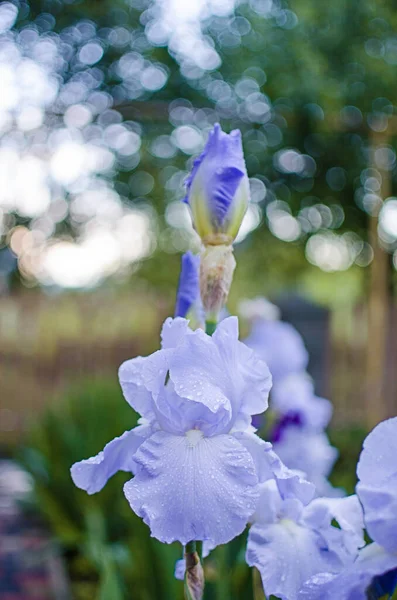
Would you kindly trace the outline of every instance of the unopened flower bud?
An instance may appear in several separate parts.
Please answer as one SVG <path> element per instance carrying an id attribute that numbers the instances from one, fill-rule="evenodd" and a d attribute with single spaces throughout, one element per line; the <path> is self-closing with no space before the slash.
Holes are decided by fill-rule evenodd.
<path id="1" fill-rule="evenodd" d="M 203 250 L 201 257 L 200 272 L 200 290 L 203 307 L 205 312 L 207 321 L 217 322 L 219 314 L 226 302 L 231 285 L 236 264 L 231 245 L 221 245 L 219 246 L 209 246 Z"/>
<path id="2" fill-rule="evenodd" d="M 248 178 L 243 153 L 240 130 L 235 130 L 228 134 L 224 133 L 217 123 L 209 135 L 207 143 L 200 157 L 195 161 L 192 171 L 186 181 L 187 193 L 184 201 L 190 205 L 194 227 L 205 245 L 223 245 L 232 244 L 238 232 L 248 205 L 250 195 Z"/>
<path id="3" fill-rule="evenodd" d="M 204 573 L 198 553 L 196 552 L 186 552 L 185 557 L 186 564 L 185 583 L 185 600 L 202 600 L 203 596 L 205 580 L 204 577 Z"/>

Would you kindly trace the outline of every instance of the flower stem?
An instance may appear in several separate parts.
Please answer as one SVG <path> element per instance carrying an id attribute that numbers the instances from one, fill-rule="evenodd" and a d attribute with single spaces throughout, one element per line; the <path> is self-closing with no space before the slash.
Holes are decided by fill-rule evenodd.
<path id="1" fill-rule="evenodd" d="M 206 333 L 211 336 L 212 336 L 216 329 L 217 323 L 212 321 L 206 321 L 205 328 Z"/>
<path id="2" fill-rule="evenodd" d="M 254 600 L 266 600 L 266 596 L 265 596 L 259 571 L 254 567 L 252 570 L 253 595 Z"/>

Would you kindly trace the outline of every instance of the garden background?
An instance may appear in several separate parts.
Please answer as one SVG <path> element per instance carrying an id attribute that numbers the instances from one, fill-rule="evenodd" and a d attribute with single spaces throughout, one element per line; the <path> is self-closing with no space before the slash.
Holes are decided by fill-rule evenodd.
<path id="1" fill-rule="evenodd" d="M 325 4 L 310 0 L 82 0 L 14 0 L 0 3 L 0 451 L 0 590 L 5 600 L 37 598 L 168 599 L 181 597 L 181 585 L 173 579 L 174 562 L 181 551 L 151 541 L 145 526 L 133 515 L 119 489 L 124 477 L 118 474 L 98 496 L 90 497 L 73 487 L 68 470 L 74 461 L 93 454 L 134 420 L 117 384 L 117 368 L 124 359 L 156 350 L 163 318 L 173 313 L 181 252 L 199 247 L 183 197 L 183 182 L 213 123 L 220 121 L 224 130 L 241 129 L 252 199 L 234 249 L 238 263 L 228 307 L 232 314 L 238 313 L 240 299 L 265 296 L 276 302 L 305 338 L 318 393 L 332 400 L 335 411 L 329 437 L 341 452 L 331 480 L 351 492 L 355 483 L 354 467 L 365 433 L 380 420 L 397 413 L 397 307 L 395 294 L 397 261 L 396 132 L 397 14 L 391 1 L 351 0 Z M 249 598 L 250 580 L 236 544 L 228 559 L 215 555 L 214 563 L 233 570 L 232 589 L 224 590 L 222 577 L 207 572 L 208 598 Z"/>

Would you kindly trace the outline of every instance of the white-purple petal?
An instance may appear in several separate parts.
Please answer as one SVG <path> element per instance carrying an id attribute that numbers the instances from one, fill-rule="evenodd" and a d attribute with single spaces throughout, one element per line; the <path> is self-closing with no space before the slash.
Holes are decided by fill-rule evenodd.
<path id="1" fill-rule="evenodd" d="M 202 436 L 201 432 L 196 430 L 184 436 L 177 436 L 163 432 L 157 432 L 142 444 L 134 458 L 138 466 L 135 477 L 125 485 L 124 490 L 131 507 L 144 521 L 150 527 L 152 535 L 161 541 L 167 543 L 178 541 L 184 545 L 191 540 L 210 540 L 216 545 L 228 542 L 243 531 L 250 516 L 255 509 L 258 496 L 258 480 L 250 453 L 231 435 L 221 435 L 208 438 Z"/>
<path id="2" fill-rule="evenodd" d="M 134 472 L 135 465 L 134 460 L 134 455 L 139 447 L 152 432 L 152 427 L 145 425 L 141 425 L 129 431 L 127 431 L 121 436 L 114 439 L 105 446 L 103 450 L 93 457 L 86 459 L 74 464 L 71 468 L 71 474 L 74 484 L 81 489 L 85 490 L 89 494 L 93 494 L 99 492 L 107 482 L 109 478 L 119 471 Z"/>
<path id="3" fill-rule="evenodd" d="M 368 532 L 372 539 L 390 552 L 397 553 L 397 417 L 380 423 L 366 438 L 357 468 L 357 473 L 359 480 L 356 490 L 363 507 L 365 521 Z"/>
<path id="4" fill-rule="evenodd" d="M 152 395 L 146 386 L 143 374 L 144 367 L 147 357 L 139 357 L 125 361 L 119 368 L 119 380 L 125 398 L 132 408 L 142 416 L 151 421 L 155 418 Z"/>
<path id="5" fill-rule="evenodd" d="M 333 575 L 330 573 L 320 573 L 308 580 L 302 588 L 298 596 L 298 600 L 367 600 L 367 591 L 375 577 L 389 572 L 397 568 L 397 555 L 392 555 L 385 552 L 386 551 L 376 544 L 371 544 L 361 551 L 358 559 L 339 574 Z"/>
<path id="6" fill-rule="evenodd" d="M 287 468 L 273 450 L 272 444 L 264 441 L 254 433 L 237 431 L 233 435 L 250 453 L 254 461 L 260 484 L 270 480 L 275 480 L 282 499 L 297 498 L 305 505 L 311 501 L 315 493 L 315 488 L 312 483 L 304 479 L 301 473 Z"/>
<path id="7" fill-rule="evenodd" d="M 314 575 L 323 571 L 336 572 L 340 569 L 340 563 L 337 557 L 324 546 L 322 538 L 315 530 L 308 529 L 289 519 L 283 519 L 276 523 L 265 525 L 255 525 L 250 529 L 247 547 L 246 558 L 248 565 L 256 567 L 260 572 L 265 593 L 267 597 L 274 595 L 283 600 L 297 600 L 299 591 L 305 582 Z"/>

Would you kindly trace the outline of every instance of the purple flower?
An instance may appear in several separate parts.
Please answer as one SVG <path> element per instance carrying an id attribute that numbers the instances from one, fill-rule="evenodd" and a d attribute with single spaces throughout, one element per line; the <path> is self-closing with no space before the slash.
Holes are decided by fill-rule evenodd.
<path id="1" fill-rule="evenodd" d="M 273 439 L 274 443 L 274 450 L 285 464 L 288 468 L 302 471 L 310 481 L 315 484 L 318 495 L 340 495 L 340 490 L 334 490 L 327 480 L 328 475 L 329 475 L 338 455 L 338 451 L 330 445 L 327 435 L 323 432 L 310 430 L 310 429 L 292 424 L 288 424 L 288 426 L 284 427 L 277 441 Z"/>
<path id="2" fill-rule="evenodd" d="M 394 572 L 397 567 L 397 557 L 387 553 L 379 546 L 375 543 L 367 546 L 360 551 L 357 560 L 340 573 L 336 575 L 329 572 L 325 572 L 310 578 L 302 588 L 297 600 L 366 600 L 370 597 L 367 594 L 377 576 L 381 574 L 389 574 L 394 575 Z M 375 590 L 370 598 L 380 598 L 386 595 L 383 589 L 378 595 Z M 392 586 L 387 592 L 391 594 L 393 590 Z M 391 586 L 394 582 L 394 576 L 391 584 Z"/>
<path id="3" fill-rule="evenodd" d="M 322 499 L 314 500 L 305 506 L 296 498 L 282 499 L 273 479 L 261 485 L 262 492 L 257 511 L 254 518 L 254 523 L 250 530 L 247 544 L 246 561 L 251 566 L 255 566 L 260 572 L 266 596 L 274 595 L 283 600 L 296 600 L 300 590 L 306 581 L 313 576 L 321 572 L 338 573 L 357 556 L 358 547 L 364 545 L 360 504 L 355 496 L 331 502 Z M 332 525 L 333 518 L 338 521 L 339 528 Z"/>
<path id="4" fill-rule="evenodd" d="M 238 322 L 234 316 L 221 322 L 211 338 L 201 330 L 191 331 L 183 318 L 166 319 L 162 332 L 162 349 L 145 358 L 139 357 L 125 362 L 120 369 L 120 381 L 125 397 L 134 409 L 142 415 L 139 426 L 112 441 L 96 457 L 76 463 L 72 468 L 72 477 L 77 486 L 91 493 L 100 490 L 110 476 L 120 469 L 132 472 L 136 476 L 123 487 L 132 509 L 149 525 L 153 536 L 164 542 L 180 541 L 183 545 L 192 540 L 207 540 L 214 545 L 225 543 L 240 533 L 255 510 L 259 494 L 259 483 L 275 477 L 282 497 L 298 496 L 304 502 L 309 501 L 314 492 L 313 487 L 283 465 L 268 443 L 261 440 L 253 433 L 250 416 L 266 410 L 271 380 L 267 367 L 238 338 Z"/>
<path id="5" fill-rule="evenodd" d="M 355 562 L 339 575 L 334 576 L 327 572 L 309 580 L 301 591 L 300 600 L 366 600 L 369 588 L 373 597 L 380 597 L 377 593 L 376 586 L 387 584 L 392 587 L 388 591 L 391 595 L 395 581 L 395 572 L 397 565 L 397 418 L 392 418 L 379 424 L 366 438 L 357 469 L 359 481 L 356 491 L 364 512 L 364 521 L 368 532 L 374 542 L 363 549 Z M 390 575 L 387 580 L 378 578 L 386 574 Z"/>
<path id="6" fill-rule="evenodd" d="M 285 415 L 293 413 L 299 416 L 301 425 L 316 431 L 322 431 L 328 424 L 332 415 L 332 405 L 328 400 L 316 396 L 314 392 L 314 388 L 312 380 L 305 371 L 304 372 L 293 373 L 281 379 L 276 380 L 272 388 L 271 401 L 271 408 L 277 413 L 281 415 Z"/>
<path id="7" fill-rule="evenodd" d="M 240 131 L 236 130 L 227 135 L 217 123 L 209 135 L 207 143 L 201 155 L 195 161 L 190 175 L 186 181 L 187 194 L 184 200 L 189 204 L 192 213 L 193 223 L 195 228 L 205 244 L 215 245 L 232 243 L 237 234 L 248 205 L 250 195 L 248 178 L 243 154 Z"/>
<path id="8" fill-rule="evenodd" d="M 363 506 L 367 531 L 373 540 L 391 553 L 397 554 L 397 417 L 380 423 L 366 438 L 357 468 L 357 474 L 359 481 L 356 491 Z"/>
<path id="9" fill-rule="evenodd" d="M 200 309 L 199 269 L 200 265 L 200 256 L 192 254 L 193 253 L 189 251 L 182 256 L 181 263 L 181 270 L 177 294 L 175 312 L 175 317 L 186 317 L 191 310 L 195 308 Z"/>
<path id="10" fill-rule="evenodd" d="M 308 353 L 300 335 L 293 326 L 288 323 L 277 320 L 255 319 L 253 323 L 252 330 L 249 336 L 244 340 L 247 346 L 253 349 L 261 359 L 265 361 L 269 368 L 275 383 L 281 379 L 291 374 L 305 371 L 309 360 Z"/>

